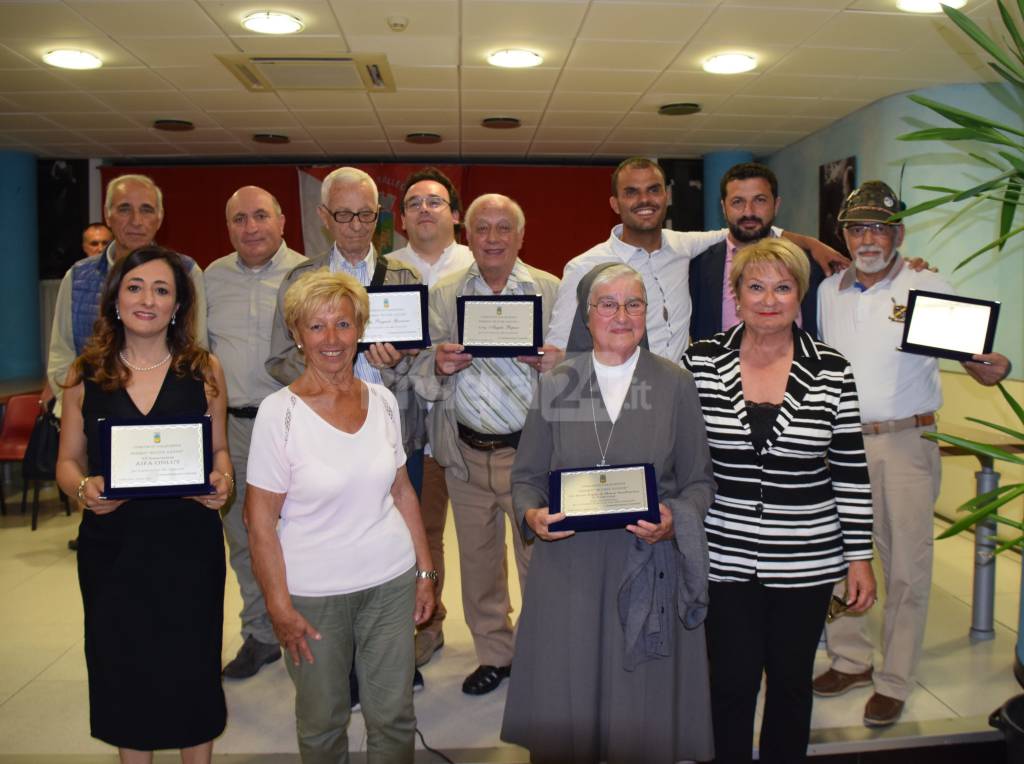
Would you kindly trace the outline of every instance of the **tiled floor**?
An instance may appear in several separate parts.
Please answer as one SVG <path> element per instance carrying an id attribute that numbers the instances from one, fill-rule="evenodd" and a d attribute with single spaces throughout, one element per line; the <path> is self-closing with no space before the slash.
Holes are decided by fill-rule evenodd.
<path id="1" fill-rule="evenodd" d="M 115 761 L 113 750 L 89 737 L 86 677 L 82 647 L 82 613 L 73 555 L 65 542 L 76 533 L 77 517 L 65 518 L 51 499 L 44 508 L 39 530 L 31 533 L 27 516 L 17 515 L 18 499 L 13 496 L 8 508 L 15 513 L 0 519 L 0 764 L 90 764 Z M 871 688 L 855 690 L 842 697 L 815 701 L 812 751 L 824 753 L 919 744 L 923 736 L 931 740 L 955 740 L 985 734 L 988 714 L 1019 691 L 1011 672 L 1021 568 L 1018 559 L 1004 554 L 997 565 L 996 639 L 972 645 L 969 639 L 972 550 L 970 539 L 938 541 L 932 602 L 918 689 L 912 694 L 900 725 L 883 732 L 867 731 L 859 720 Z M 498 735 L 505 696 L 504 686 L 487 697 L 473 698 L 460 693 L 461 680 L 476 664 L 469 635 L 462 621 L 453 529 L 449 526 L 446 645 L 424 669 L 427 689 L 415 696 L 419 727 L 428 743 L 458 762 L 528 762 L 526 751 L 500 742 Z M 250 680 L 226 684 L 230 715 L 227 731 L 216 743 L 215 753 L 233 764 L 274 764 L 297 761 L 292 710 L 292 686 L 280 661 Z M 237 614 L 240 602 L 230 571 L 226 595 L 225 658 L 233 656 L 239 645 Z M 349 731 L 353 750 L 365 749 L 363 721 L 357 713 Z M 422 751 L 416 761 L 440 761 Z M 823 650 L 818 659 L 819 669 L 827 664 Z M 877 628 L 877 612 L 869 616 Z"/>

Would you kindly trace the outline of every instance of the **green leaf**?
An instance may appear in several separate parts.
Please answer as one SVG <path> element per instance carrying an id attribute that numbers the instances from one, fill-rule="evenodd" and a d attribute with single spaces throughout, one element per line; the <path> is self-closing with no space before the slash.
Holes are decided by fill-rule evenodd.
<path id="1" fill-rule="evenodd" d="M 1004 398 L 1016 415 L 1021 424 L 1024 425 L 1024 407 L 1021 406 L 1000 381 L 997 385 Z"/>
<path id="2" fill-rule="evenodd" d="M 956 191 L 918 204 L 905 210 L 896 213 L 889 218 L 890 223 L 897 222 L 905 218 L 945 204 L 953 201 L 960 192 Z"/>
<path id="3" fill-rule="evenodd" d="M 973 417 L 967 416 L 966 420 L 992 428 L 1017 439 L 1024 442 L 1024 432 L 1016 430 L 997 424 Z"/>
<path id="4" fill-rule="evenodd" d="M 933 240 L 939 236 L 946 230 L 964 217 L 971 213 L 979 205 L 984 203 L 989 200 L 984 196 L 979 196 L 969 202 L 947 218 L 945 222 L 938 228 L 931 238 Z"/>
<path id="5" fill-rule="evenodd" d="M 922 435 L 926 438 L 939 441 L 963 448 L 976 455 L 987 456 L 995 460 L 1004 461 L 1016 464 L 1024 464 L 1024 459 L 996 446 L 945 433 L 929 432 Z"/>
<path id="6" fill-rule="evenodd" d="M 984 131 L 973 128 L 964 127 L 958 128 L 947 128 L 937 127 L 923 129 L 898 136 L 896 140 L 905 141 L 920 141 L 943 140 L 953 141 L 970 140 L 1001 145 L 1015 145 L 1012 141 L 989 130 Z"/>
<path id="7" fill-rule="evenodd" d="M 1021 522 L 1012 518 L 996 514 L 990 518 L 998 525 L 1007 525 L 1018 530 L 1024 530 L 1024 523 Z"/>
<path id="8" fill-rule="evenodd" d="M 1008 492 L 998 499 L 987 504 L 975 510 L 964 517 L 958 520 L 936 537 L 942 539 L 949 538 L 955 535 L 985 519 L 1003 505 L 1024 494 L 1024 485 L 1017 485 L 1014 490 Z"/>
<path id="9" fill-rule="evenodd" d="M 991 158 L 983 155 L 971 152 L 967 152 L 970 157 L 980 162 L 988 165 L 1003 172 L 1006 168 L 1000 165 Z M 1007 152 L 1000 151 L 999 154 L 1005 158 L 1007 158 Z"/>
<path id="10" fill-rule="evenodd" d="M 948 193 L 954 195 L 960 193 L 961 189 L 940 186 L 922 185 L 916 185 L 914 189 L 933 191 L 943 193 Z"/>
<path id="11" fill-rule="evenodd" d="M 1006 70 L 1003 66 L 993 62 L 988 62 L 988 66 L 994 70 L 1001 77 L 1012 85 L 1016 86 L 1018 88 L 1024 89 L 1024 81 L 1015 76 L 1010 72 Z"/>
<path id="12" fill-rule="evenodd" d="M 978 129 L 989 128 L 1024 137 L 1024 131 L 979 116 L 932 100 L 916 94 L 911 94 L 908 98 L 918 104 L 926 107 L 955 123 L 967 127 Z"/>
<path id="13" fill-rule="evenodd" d="M 1011 228 L 1015 216 L 1021 193 L 1021 183 L 1015 178 L 1010 178 L 1005 194 L 1005 198 L 1001 206 L 1000 225 L 999 229 L 1000 235 L 1005 235 Z M 1005 241 L 998 246 L 1002 251 Z"/>
<path id="14" fill-rule="evenodd" d="M 965 266 L 978 256 L 991 249 L 999 247 L 1003 242 L 1007 241 L 1014 236 L 1024 232 L 1024 227 L 1020 227 L 1000 237 L 972 253 L 954 267 L 953 272 L 954 272 Z"/>
<path id="15" fill-rule="evenodd" d="M 1000 554 L 1005 551 L 1012 549 L 1020 545 L 1023 540 L 1024 542 L 1024 534 L 1014 539 L 1004 541 L 1001 543 L 994 549 L 993 554 L 996 555 Z"/>
<path id="16" fill-rule="evenodd" d="M 974 496 L 969 499 L 957 508 L 955 512 L 961 512 L 974 509 L 981 506 L 1007 491 L 1012 490 L 1020 486 L 1022 484 L 1009 484 L 985 493 Z"/>
<path id="17" fill-rule="evenodd" d="M 1018 77 L 1024 79 L 1024 71 L 1003 51 L 1001 47 L 988 36 L 976 23 L 963 13 L 948 6 L 942 6 L 942 9 L 953 22 L 977 44 L 987 52 L 998 62 Z"/>
<path id="18" fill-rule="evenodd" d="M 1004 24 L 1012 39 L 1017 50 L 1018 57 L 1024 56 L 1024 39 L 1018 30 L 1014 19 L 1004 5 L 1001 0 L 999 0 L 998 5 L 1001 17 Z"/>
<path id="19" fill-rule="evenodd" d="M 1008 161 L 1019 172 L 1024 173 L 1024 159 L 1018 156 L 1003 151 L 999 151 L 998 154 Z M 997 169 L 1004 169 L 996 165 L 993 162 L 993 166 L 997 167 Z M 981 158 L 979 155 L 974 158 Z M 971 156 L 976 156 L 972 154 Z"/>

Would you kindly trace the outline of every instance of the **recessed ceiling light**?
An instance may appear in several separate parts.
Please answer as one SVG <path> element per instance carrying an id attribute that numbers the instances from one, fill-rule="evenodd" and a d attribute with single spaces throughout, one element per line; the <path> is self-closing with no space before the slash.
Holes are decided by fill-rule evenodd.
<path id="1" fill-rule="evenodd" d="M 257 133 L 252 136 L 252 140 L 255 142 L 267 144 L 286 144 L 290 142 L 290 138 L 286 135 L 269 133 Z"/>
<path id="2" fill-rule="evenodd" d="M 662 105 L 658 109 L 658 113 L 662 115 L 675 116 L 691 115 L 701 111 L 700 105 L 696 103 L 680 102 L 682 103 L 671 103 Z"/>
<path id="3" fill-rule="evenodd" d="M 159 119 L 154 121 L 153 126 L 156 129 L 166 131 L 179 132 L 190 131 L 194 129 L 194 125 L 191 121 L 174 119 Z"/>
<path id="4" fill-rule="evenodd" d="M 718 74 L 734 74 L 749 71 L 755 68 L 757 64 L 757 59 L 748 54 L 730 53 L 713 56 L 704 61 L 703 68 L 706 72 Z"/>
<path id="5" fill-rule="evenodd" d="M 440 134 L 428 132 L 414 132 L 405 135 L 405 141 L 412 144 L 423 145 L 438 144 L 443 140 Z"/>
<path id="6" fill-rule="evenodd" d="M 304 27 L 300 19 L 292 15 L 268 10 L 251 13 L 243 18 L 242 25 L 245 29 L 256 33 L 277 35 L 282 34 L 291 34 L 299 31 Z"/>
<path id="7" fill-rule="evenodd" d="M 905 12 L 927 14 L 937 14 L 942 12 L 941 5 L 946 5 L 957 10 L 966 4 L 966 0 L 897 0 L 897 8 Z"/>
<path id="8" fill-rule="evenodd" d="M 538 53 L 523 49 L 504 49 L 492 52 L 488 57 L 488 62 L 492 65 L 505 68 L 526 68 L 536 66 L 542 63 L 543 59 Z"/>
<path id="9" fill-rule="evenodd" d="M 484 118 L 481 123 L 482 127 L 493 129 L 512 129 L 520 127 L 521 122 L 518 118 L 505 116 L 492 117 Z"/>
<path id="10" fill-rule="evenodd" d="M 98 68 L 102 66 L 102 60 L 96 55 L 86 51 L 67 49 L 58 49 L 47 52 L 43 57 L 43 61 L 51 66 L 68 69 L 85 70 Z"/>

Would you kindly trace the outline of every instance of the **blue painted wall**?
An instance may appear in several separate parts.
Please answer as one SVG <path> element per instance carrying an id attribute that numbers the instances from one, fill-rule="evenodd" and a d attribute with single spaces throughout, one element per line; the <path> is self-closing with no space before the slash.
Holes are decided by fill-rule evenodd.
<path id="1" fill-rule="evenodd" d="M 949 126 L 940 116 L 910 101 L 904 94 L 880 100 L 765 159 L 778 176 L 783 203 L 777 220 L 785 228 L 808 233 L 818 232 L 818 169 L 822 163 L 851 156 L 857 157 L 857 180 L 882 179 L 896 189 L 902 163 L 906 163 L 902 194 L 909 207 L 932 197 L 934 193 L 915 189 L 919 184 L 967 188 L 990 176 L 993 171 L 964 153 L 962 146 L 976 152 L 986 152 L 985 147 L 974 144 L 937 142 L 913 143 L 898 141 L 897 136 L 924 126 Z M 961 294 L 999 300 L 1002 304 L 996 349 L 1010 357 L 1014 365 L 1013 378 L 1024 377 L 1024 234 L 1011 241 L 1000 255 L 986 254 L 954 274 L 953 268 L 966 256 L 998 235 L 998 206 L 990 204 L 981 206 L 941 233 L 936 233 L 952 214 L 949 209 L 935 210 L 910 218 L 902 251 L 907 256 L 922 256 L 938 268 Z M 1021 101 L 1001 85 L 947 85 L 916 92 L 928 98 L 1023 129 Z M 1024 225 L 1024 214 L 1019 212 L 1015 225 Z"/>
<path id="2" fill-rule="evenodd" d="M 36 157 L 28 153 L 0 151 L 0 231 L 4 233 L 2 266 L 0 283 L 0 380 L 42 376 L 43 370 L 40 356 L 38 260 Z"/>

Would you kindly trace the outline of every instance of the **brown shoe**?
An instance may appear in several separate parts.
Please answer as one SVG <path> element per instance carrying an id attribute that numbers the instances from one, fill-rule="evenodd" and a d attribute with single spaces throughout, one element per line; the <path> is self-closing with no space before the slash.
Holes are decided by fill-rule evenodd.
<path id="1" fill-rule="evenodd" d="M 434 653 L 444 645 L 444 636 L 442 631 L 434 632 L 422 630 L 416 633 L 414 646 L 415 656 L 415 666 L 418 668 L 430 661 Z"/>
<path id="2" fill-rule="evenodd" d="M 904 707 L 904 701 L 889 697 L 876 692 L 871 697 L 866 705 L 863 720 L 864 725 L 868 727 L 882 727 L 891 725 L 898 721 Z"/>
<path id="3" fill-rule="evenodd" d="M 813 680 L 812 686 L 814 694 L 823 697 L 831 697 L 840 695 L 853 688 L 871 684 L 873 669 L 869 668 L 866 672 L 853 674 L 841 672 L 831 668 Z"/>

